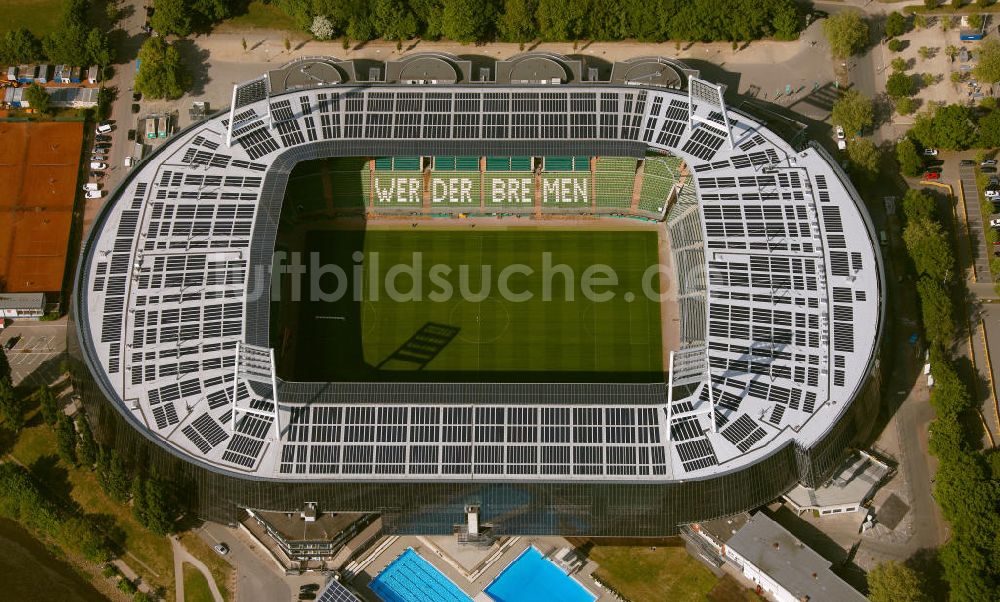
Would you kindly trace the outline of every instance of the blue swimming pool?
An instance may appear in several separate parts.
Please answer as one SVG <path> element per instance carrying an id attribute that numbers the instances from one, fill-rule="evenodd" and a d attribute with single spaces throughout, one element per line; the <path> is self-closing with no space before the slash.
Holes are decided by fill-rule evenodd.
<path id="1" fill-rule="evenodd" d="M 488 586 L 485 591 L 495 602 L 593 602 L 597 597 L 587 590 L 575 580 L 546 558 L 534 547 L 529 547 Z"/>
<path id="2" fill-rule="evenodd" d="M 411 548 L 409 548 L 390 564 L 369 584 L 369 588 L 385 602 L 426 602 L 430 601 L 453 602 L 472 602 L 470 598 L 443 574 Z"/>

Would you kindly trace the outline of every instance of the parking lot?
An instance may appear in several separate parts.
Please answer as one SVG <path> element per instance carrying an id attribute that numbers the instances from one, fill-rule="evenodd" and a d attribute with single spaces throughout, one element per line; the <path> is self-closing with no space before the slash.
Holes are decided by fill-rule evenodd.
<path id="1" fill-rule="evenodd" d="M 959 175 L 961 182 L 963 197 L 968 215 L 968 227 L 972 245 L 973 261 L 975 269 L 976 281 L 988 283 L 993 282 L 989 266 L 991 249 L 987 249 L 985 231 L 987 224 L 983 223 L 974 165 L 959 165 Z"/>
<path id="2" fill-rule="evenodd" d="M 33 388 L 43 384 L 50 384 L 59 374 L 59 366 L 66 348 L 66 319 L 55 321 L 41 322 L 17 321 L 0 332 L 0 344 L 4 349 L 11 366 L 13 385 Z M 16 343 L 8 350 L 7 343 L 16 338 Z"/>

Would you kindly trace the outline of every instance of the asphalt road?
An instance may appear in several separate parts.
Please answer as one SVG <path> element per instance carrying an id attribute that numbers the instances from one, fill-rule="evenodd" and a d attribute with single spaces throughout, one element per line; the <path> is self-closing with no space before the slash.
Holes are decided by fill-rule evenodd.
<path id="1" fill-rule="evenodd" d="M 237 575 L 236 597 L 239 602 L 279 602 L 291 600 L 292 592 L 273 562 L 265 560 L 260 556 L 261 550 L 252 549 L 246 540 L 246 536 L 235 529 L 207 521 L 197 532 L 211 545 L 224 541 L 230 549 L 230 553 L 224 558 L 236 567 Z"/>

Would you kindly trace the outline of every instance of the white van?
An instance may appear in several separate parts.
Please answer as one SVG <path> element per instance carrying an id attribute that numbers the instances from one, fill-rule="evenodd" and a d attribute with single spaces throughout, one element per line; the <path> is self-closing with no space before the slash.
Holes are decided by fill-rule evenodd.
<path id="1" fill-rule="evenodd" d="M 84 185 L 82 189 L 85 191 L 95 191 L 99 189 L 99 183 L 90 182 L 85 184 Z"/>
<path id="2" fill-rule="evenodd" d="M 98 134 L 106 134 L 112 132 L 112 125 L 108 122 L 102 122 L 98 124 L 98 125 L 95 131 Z"/>

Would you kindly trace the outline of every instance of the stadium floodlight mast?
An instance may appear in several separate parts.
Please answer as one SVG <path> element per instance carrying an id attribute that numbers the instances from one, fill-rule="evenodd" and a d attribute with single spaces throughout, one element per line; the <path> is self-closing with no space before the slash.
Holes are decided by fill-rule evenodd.
<path id="1" fill-rule="evenodd" d="M 234 370 L 234 380 L 230 398 L 231 414 L 231 431 L 235 433 L 238 413 L 255 415 L 266 418 L 272 418 L 274 436 L 275 440 L 279 440 L 281 430 L 277 394 L 277 381 L 275 372 L 274 349 L 251 345 L 237 341 L 236 364 Z M 271 401 L 273 405 L 273 412 L 245 406 L 241 407 L 239 403 L 238 388 L 241 380 L 270 385 L 272 390 Z"/>
<path id="2" fill-rule="evenodd" d="M 726 105 L 723 96 L 725 88 L 722 84 L 715 84 L 689 74 L 688 90 L 689 102 L 689 126 L 692 130 L 696 129 L 696 124 L 703 124 L 726 136 L 730 149 L 733 149 L 735 145 Z"/>
<path id="3" fill-rule="evenodd" d="M 240 129 L 244 125 L 257 121 L 267 122 L 269 127 L 273 127 L 271 116 L 270 92 L 269 80 L 267 74 L 252 80 L 240 83 L 234 85 L 230 108 L 226 138 L 226 147 L 232 147 L 233 132 Z M 255 103 L 262 100 L 267 100 L 267 110 L 265 115 L 259 115 L 252 109 L 246 112 L 236 112 L 241 108 Z"/>

